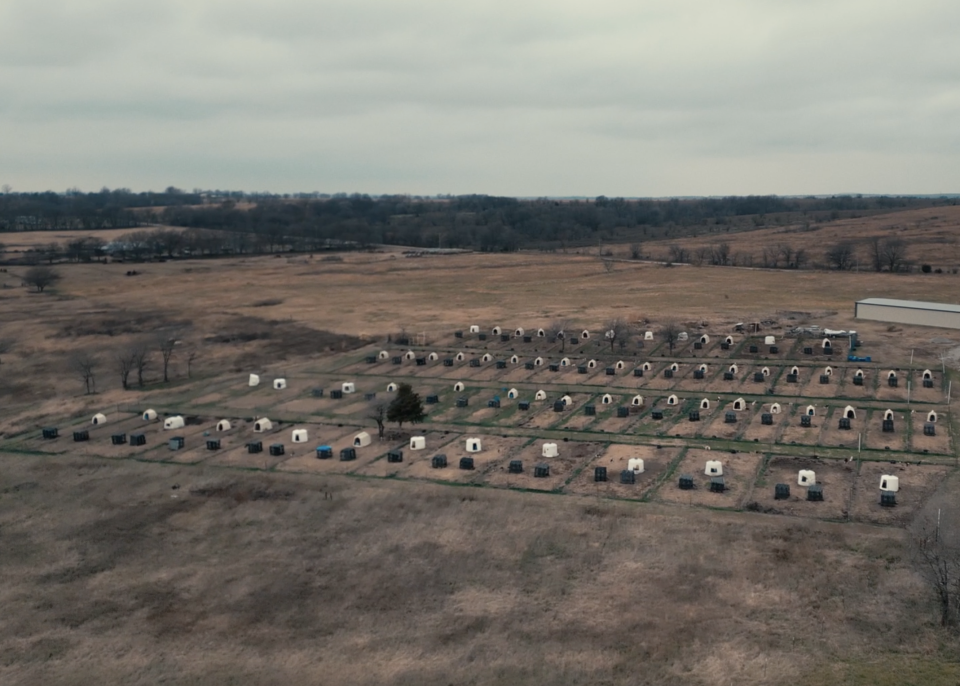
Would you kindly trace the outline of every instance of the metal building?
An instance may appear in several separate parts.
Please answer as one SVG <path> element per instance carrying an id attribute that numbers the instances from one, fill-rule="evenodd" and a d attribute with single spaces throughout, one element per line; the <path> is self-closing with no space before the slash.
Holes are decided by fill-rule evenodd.
<path id="1" fill-rule="evenodd" d="M 855 317 L 859 319 L 956 329 L 960 329 L 960 305 L 882 298 L 869 298 L 855 302 Z"/>

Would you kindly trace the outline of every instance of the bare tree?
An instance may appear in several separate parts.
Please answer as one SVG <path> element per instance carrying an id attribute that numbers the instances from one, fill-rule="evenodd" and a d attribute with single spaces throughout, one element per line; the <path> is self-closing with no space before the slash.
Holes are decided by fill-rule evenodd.
<path id="1" fill-rule="evenodd" d="M 188 378 L 192 378 L 192 367 L 198 356 L 199 352 L 197 348 L 191 348 L 187 353 L 186 362 L 187 360 L 187 368 Z"/>
<path id="2" fill-rule="evenodd" d="M 825 258 L 827 262 L 832 268 L 843 271 L 851 269 L 854 261 L 854 251 L 852 243 L 845 241 L 841 241 L 828 249 L 825 254 Z"/>
<path id="3" fill-rule="evenodd" d="M 770 246 L 764 246 L 761 253 L 762 265 L 765 268 L 776 268 L 779 262 L 780 253 L 776 247 Z"/>
<path id="4" fill-rule="evenodd" d="M 783 262 L 784 266 L 789 269 L 795 267 L 794 258 L 795 260 L 795 253 L 793 248 L 790 244 L 782 243 L 777 248 L 778 253 Z"/>
<path id="5" fill-rule="evenodd" d="M 552 321 L 548 326 L 545 332 L 550 340 L 559 340 L 561 344 L 561 353 L 565 352 L 565 345 L 569 329 L 571 325 L 569 319 L 564 318 L 560 318 Z"/>
<path id="6" fill-rule="evenodd" d="M 928 502 L 922 515 L 916 519 L 911 528 L 911 540 L 915 564 L 937 601 L 942 626 L 956 628 L 960 622 L 960 511 L 951 503 L 941 497 Z"/>
<path id="7" fill-rule="evenodd" d="M 712 264 L 719 266 L 725 266 L 729 264 L 731 248 L 729 243 L 724 241 L 719 243 L 713 248 L 712 255 Z"/>
<path id="8" fill-rule="evenodd" d="M 133 371 L 135 364 L 134 354 L 132 350 L 128 349 L 124 349 L 116 354 L 117 370 L 120 376 L 122 387 L 126 391 L 129 387 L 129 374 Z"/>
<path id="9" fill-rule="evenodd" d="M 49 266 L 38 265 L 30 268 L 25 274 L 23 278 L 24 282 L 35 288 L 37 292 L 42 293 L 46 287 L 54 284 L 61 278 L 59 273 L 56 270 Z"/>
<path id="10" fill-rule="evenodd" d="M 602 257 L 601 259 L 605 272 L 609 273 L 614 271 L 615 263 L 611 258 L 607 257 Z"/>
<path id="11" fill-rule="evenodd" d="M 618 317 L 607 321 L 604 327 L 605 331 L 605 338 L 609 341 L 611 352 L 613 352 L 615 343 L 620 343 L 622 349 L 631 333 L 631 326 L 625 319 Z"/>
<path id="12" fill-rule="evenodd" d="M 701 246 L 691 252 L 691 261 L 696 266 L 701 266 L 708 260 L 711 251 L 709 247 Z"/>
<path id="13" fill-rule="evenodd" d="M 872 237 L 869 243 L 870 255 L 875 271 L 880 272 L 883 270 L 884 262 L 884 240 L 880 237 Z"/>
<path id="14" fill-rule="evenodd" d="M 631 259 L 635 260 L 639 260 L 642 255 L 642 251 L 640 243 L 634 243 L 630 245 L 630 255 Z"/>
<path id="15" fill-rule="evenodd" d="M 77 352 L 70 356 L 70 366 L 75 372 L 79 374 L 85 384 L 86 394 L 91 394 L 96 392 L 95 381 L 96 372 L 99 365 L 99 361 L 97 357 L 89 353 L 83 352 Z"/>
<path id="16" fill-rule="evenodd" d="M 680 333 L 682 329 L 678 323 L 674 322 L 666 322 L 661 327 L 659 333 L 662 340 L 668 345 L 670 353 L 672 354 Z"/>
<path id="17" fill-rule="evenodd" d="M 385 422 L 388 404 L 384 401 L 376 400 L 369 406 L 368 418 L 376 422 L 378 429 L 378 436 L 381 441 L 384 439 L 385 431 Z"/>
<path id="18" fill-rule="evenodd" d="M 883 258 L 888 270 L 892 273 L 902 271 L 907 265 L 907 243 L 901 239 L 892 237 L 886 239 L 883 243 Z"/>
<path id="19" fill-rule="evenodd" d="M 151 349 L 146 342 L 140 341 L 135 344 L 130 350 L 134 367 L 137 372 L 137 378 L 138 386 L 142 388 L 145 384 L 144 379 L 144 374 L 150 362 Z"/>
<path id="20" fill-rule="evenodd" d="M 182 333 L 177 330 L 169 330 L 165 331 L 158 331 L 155 338 L 155 344 L 161 355 L 162 360 L 163 378 L 164 383 L 169 381 L 168 376 L 169 365 L 174 353 Z"/>
<path id="21" fill-rule="evenodd" d="M 798 269 L 803 269 L 806 265 L 808 261 L 808 254 L 805 248 L 799 248 L 794 251 L 793 260 L 793 268 Z"/>
<path id="22" fill-rule="evenodd" d="M 689 253 L 687 249 L 680 245 L 676 244 L 672 244 L 668 246 L 669 258 L 671 262 L 680 263 L 686 263 L 689 259 Z"/>

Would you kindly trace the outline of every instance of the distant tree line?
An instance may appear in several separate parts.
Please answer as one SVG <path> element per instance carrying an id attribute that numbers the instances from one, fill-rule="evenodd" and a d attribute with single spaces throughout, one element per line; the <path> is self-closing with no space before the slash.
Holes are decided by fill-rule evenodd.
<path id="1" fill-rule="evenodd" d="M 844 196 L 793 198 L 758 196 L 654 200 L 598 197 L 593 199 L 521 199 L 480 195 L 426 197 L 310 194 L 280 195 L 216 191 L 187 192 L 171 187 L 160 193 L 136 193 L 123 189 L 84 193 L 0 193 L 0 231 L 86 230 L 142 227 L 147 224 L 160 224 L 196 230 L 185 246 L 182 232 L 143 234 L 125 250 L 131 257 L 302 251 L 388 244 L 424 248 L 459 248 L 486 251 L 511 251 L 523 248 L 553 250 L 615 242 L 636 242 L 735 232 L 754 228 L 842 218 L 903 208 L 956 203 L 955 199 Z M 96 255 L 97 245 L 66 247 L 52 259 L 90 259 Z M 690 258 L 727 263 L 733 258 L 709 254 Z"/>

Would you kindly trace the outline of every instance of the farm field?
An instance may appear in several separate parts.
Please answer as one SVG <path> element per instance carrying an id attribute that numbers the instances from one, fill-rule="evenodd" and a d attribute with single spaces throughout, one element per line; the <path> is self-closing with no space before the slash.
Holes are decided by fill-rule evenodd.
<path id="1" fill-rule="evenodd" d="M 935 607 L 909 556 L 908 529 L 935 499 L 956 495 L 956 414 L 947 396 L 960 333 L 851 320 L 853 299 L 878 294 L 946 300 L 943 283 L 915 275 L 791 273 L 785 290 L 782 272 L 619 264 L 609 274 L 595 258 L 574 254 L 466 255 L 414 259 L 377 252 L 330 262 L 308 256 L 144 264 L 129 278 L 123 265 L 68 265 L 56 289 L 38 296 L 18 287 L 16 271 L 0 272 L 0 338 L 13 339 L 0 376 L 0 529 L 8 544 L 0 637 L 3 683 L 177 682 L 336 683 L 583 683 L 770 684 L 870 683 L 904 662 L 929 671 L 928 683 L 956 683 L 955 657 L 939 638 Z M 143 386 L 121 389 L 115 356 L 160 329 L 178 332 L 166 384 L 156 355 Z M 390 401 L 399 382 L 432 401 L 422 424 L 387 425 L 380 441 L 371 408 Z M 845 338 L 832 356 L 802 352 L 821 338 L 789 332 L 808 325 L 858 330 L 868 362 L 847 362 Z M 655 335 L 612 346 L 603 339 L 603 324 L 620 315 Z M 76 349 L 99 355 L 97 393 L 88 395 L 69 360 Z M 560 318 L 590 336 L 558 343 L 536 333 Z M 797 480 L 800 469 L 815 471 L 825 499 L 811 503 Z M 886 474 L 900 477 L 897 505 L 880 506 L 879 481 Z M 658 332 L 673 321 L 692 335 L 670 352 Z M 724 491 L 712 492 L 706 462 L 722 463 Z M 164 432 L 162 419 L 182 415 L 184 427 Z M 790 498 L 774 499 L 776 483 L 790 483 Z M 736 323 L 756 321 L 761 332 L 737 331 Z M 692 626 L 717 629 L 692 642 Z M 679 489 L 679 476 L 690 474 L 695 488 Z M 765 335 L 777 337 L 776 354 L 763 345 Z M 623 483 L 632 459 L 644 466 Z M 89 424 L 95 411 L 108 416 L 105 425 Z M 557 444 L 557 457 L 543 456 L 546 443 Z M 411 437 L 424 437 L 425 449 L 412 450 Z M 369 445 L 355 445 L 361 431 L 373 437 Z M 889 409 L 894 430 L 881 426 Z"/>

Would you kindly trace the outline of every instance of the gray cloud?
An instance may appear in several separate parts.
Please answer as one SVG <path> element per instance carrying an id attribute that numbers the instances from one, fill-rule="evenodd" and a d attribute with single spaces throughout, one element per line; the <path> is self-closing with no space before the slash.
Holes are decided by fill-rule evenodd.
<path id="1" fill-rule="evenodd" d="M 863 192 L 943 192 L 960 190 L 960 43 L 960 3 L 918 0 L 909 5 L 891 0 L 684 0 L 601 2 L 544 1 L 464 3 L 413 1 L 204 0 L 133 3 L 117 0 L 7 0 L 0 10 L 0 181 L 21 189 L 115 186 L 139 188 L 184 187 L 383 192 L 626 195 Z"/>

